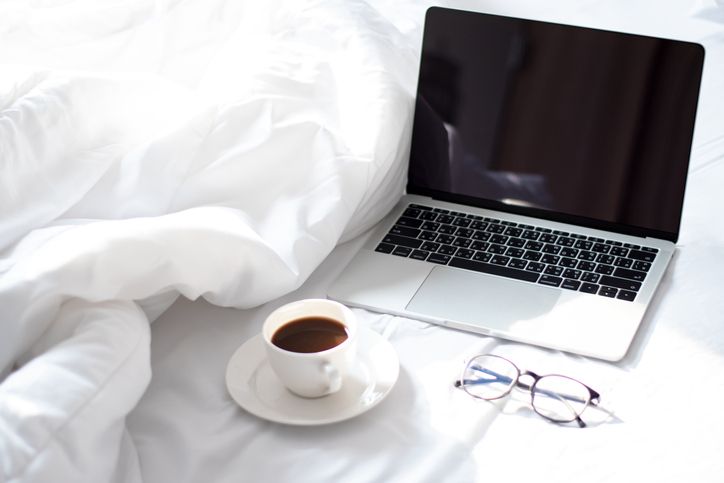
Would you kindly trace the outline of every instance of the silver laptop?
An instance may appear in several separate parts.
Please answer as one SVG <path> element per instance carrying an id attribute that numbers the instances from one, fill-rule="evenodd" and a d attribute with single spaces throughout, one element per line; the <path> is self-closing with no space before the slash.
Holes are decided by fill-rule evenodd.
<path id="1" fill-rule="evenodd" d="M 352 306 L 409 317 L 441 325 L 613 361 L 624 357 L 673 255 L 678 234 L 704 55 L 703 47 L 693 43 L 433 7 L 426 14 L 408 174 L 407 194 L 382 222 L 328 291 L 328 297 Z"/>

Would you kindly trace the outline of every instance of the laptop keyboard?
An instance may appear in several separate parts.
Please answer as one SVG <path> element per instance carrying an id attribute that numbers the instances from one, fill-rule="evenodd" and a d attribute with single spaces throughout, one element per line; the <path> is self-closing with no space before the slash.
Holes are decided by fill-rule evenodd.
<path id="1" fill-rule="evenodd" d="M 550 286 L 629 301 L 634 300 L 658 252 L 656 248 L 647 247 L 524 224 L 415 204 L 411 203 L 375 249 L 379 252 Z"/>

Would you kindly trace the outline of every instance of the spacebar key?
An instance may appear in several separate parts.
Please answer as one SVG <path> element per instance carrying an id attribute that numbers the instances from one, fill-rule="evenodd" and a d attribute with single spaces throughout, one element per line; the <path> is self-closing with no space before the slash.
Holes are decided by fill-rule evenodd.
<path id="1" fill-rule="evenodd" d="M 536 282 L 539 276 L 538 273 L 505 267 L 498 265 L 480 262 L 468 259 L 457 257 L 453 257 L 448 266 L 466 269 L 505 277 L 532 282 Z"/>

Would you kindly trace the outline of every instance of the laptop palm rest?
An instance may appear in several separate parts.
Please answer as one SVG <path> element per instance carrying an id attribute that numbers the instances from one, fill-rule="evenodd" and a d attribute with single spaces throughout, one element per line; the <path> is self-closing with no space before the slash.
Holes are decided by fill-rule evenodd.
<path id="1" fill-rule="evenodd" d="M 438 318 L 447 322 L 452 326 L 460 324 L 480 327 L 483 332 L 499 331 L 508 332 L 514 329 L 516 323 L 537 319 L 549 314 L 561 296 L 561 292 L 544 287 L 503 278 L 483 275 L 478 273 L 437 266 L 432 271 L 420 288 L 407 305 L 409 311 Z"/>

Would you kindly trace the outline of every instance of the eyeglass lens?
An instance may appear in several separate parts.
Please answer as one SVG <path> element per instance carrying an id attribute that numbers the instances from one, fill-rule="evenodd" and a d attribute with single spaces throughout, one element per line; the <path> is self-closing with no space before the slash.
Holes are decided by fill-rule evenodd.
<path id="1" fill-rule="evenodd" d="M 532 405 L 539 414 L 549 419 L 562 422 L 573 421 L 581 414 L 588 404 L 590 395 L 588 389 L 581 383 L 565 376 L 549 375 L 540 378 L 532 389 Z"/>
<path id="2" fill-rule="evenodd" d="M 475 397 L 488 400 L 497 399 L 506 395 L 511 389 L 517 380 L 519 375 L 517 367 L 508 360 L 498 357 L 490 355 L 482 355 L 474 358 L 468 363 L 461 378 L 461 382 L 463 387 L 467 393 Z"/>

